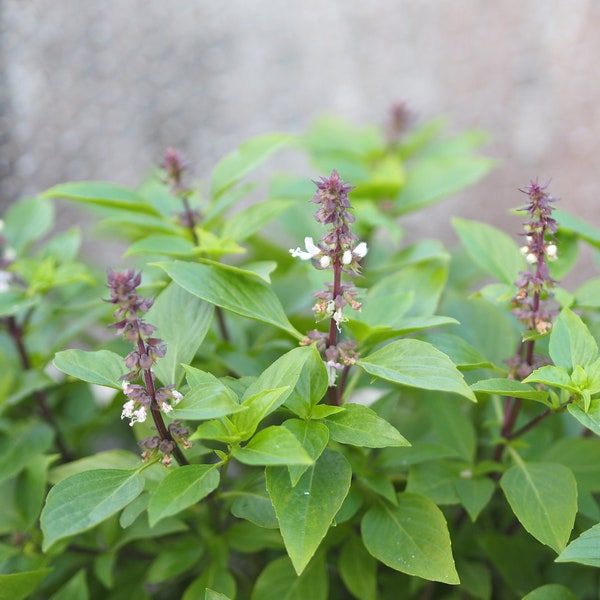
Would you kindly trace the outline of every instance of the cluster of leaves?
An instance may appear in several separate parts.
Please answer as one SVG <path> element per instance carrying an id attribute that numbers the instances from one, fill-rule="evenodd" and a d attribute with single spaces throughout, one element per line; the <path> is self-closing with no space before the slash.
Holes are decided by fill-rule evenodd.
<path id="1" fill-rule="evenodd" d="M 452 222 L 464 248 L 451 255 L 437 239 L 403 244 L 402 216 L 421 209 L 481 179 L 494 163 L 474 153 L 484 139 L 477 131 L 446 137 L 440 120 L 412 130 L 361 128 L 327 117 L 300 138 L 271 133 L 251 140 L 217 163 L 208 186 L 185 187 L 175 170 L 175 180 L 156 172 L 135 191 L 107 183 L 69 182 L 17 203 L 6 213 L 0 241 L 0 358 L 0 499 L 0 599 L 37 598 L 183 599 L 470 598 L 595 598 L 600 562 L 600 443 L 600 357 L 597 343 L 600 278 L 589 280 L 572 293 L 555 286 L 558 317 L 548 332 L 526 331 L 511 311 L 516 282 L 528 265 L 514 238 L 489 225 L 463 219 Z M 152 378 L 184 396 L 163 419 L 185 422 L 191 444 L 168 469 L 156 455 L 142 462 L 137 444 L 155 433 L 151 424 L 119 421 L 125 397 L 122 382 L 131 345 L 106 334 L 110 318 L 103 275 L 77 258 L 82 235 L 75 229 L 52 236 L 55 200 L 68 198 L 95 212 L 102 235 L 127 241 L 126 259 L 143 273 L 142 292 L 156 298 L 145 316 L 167 347 L 166 354 L 152 365 Z M 315 193 L 310 178 L 278 174 L 263 189 L 247 180 L 272 154 L 289 148 L 307 153 L 318 176 L 336 170 L 351 184 L 355 234 L 370 247 L 357 282 L 362 309 L 340 325 L 344 337 L 356 341 L 357 359 L 338 386 L 338 402 L 327 401 L 331 378 L 317 345 L 298 345 L 315 325 L 310 294 L 324 286 L 328 272 L 293 259 L 287 249 L 323 232 L 307 202 Z M 550 265 L 551 278 L 559 281 L 575 266 L 580 242 L 600 248 L 600 231 L 557 209 L 559 259 Z M 534 343 L 540 359 L 523 379 L 513 377 L 507 363 L 524 343 Z"/>

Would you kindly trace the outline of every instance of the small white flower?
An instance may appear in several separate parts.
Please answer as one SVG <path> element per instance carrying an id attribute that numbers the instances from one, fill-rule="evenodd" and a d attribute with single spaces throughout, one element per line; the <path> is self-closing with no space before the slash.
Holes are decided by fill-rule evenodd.
<path id="1" fill-rule="evenodd" d="M 325 268 L 329 267 L 331 263 L 331 259 L 329 255 L 323 255 L 320 259 L 320 266 L 325 269 Z"/>
<path id="2" fill-rule="evenodd" d="M 360 258 L 364 258 L 368 252 L 368 248 L 366 242 L 361 242 L 354 248 L 353 253 L 355 255 L 359 257 Z"/>
<path id="3" fill-rule="evenodd" d="M 348 320 L 344 317 L 342 310 L 342 308 L 337 308 L 333 314 L 332 317 L 336 324 L 338 331 L 341 331 L 340 323 L 344 322 Z"/>
<path id="4" fill-rule="evenodd" d="M 147 412 L 145 407 L 141 406 L 138 410 L 134 411 L 133 416 L 131 420 L 129 425 L 132 426 L 137 422 L 141 423 L 145 421 L 147 417 Z"/>
<path id="5" fill-rule="evenodd" d="M 526 255 L 526 262 L 530 264 L 536 264 L 538 261 L 537 255 L 533 253 L 530 253 Z"/>
<path id="6" fill-rule="evenodd" d="M 134 414 L 135 402 L 132 400 L 128 400 L 123 406 L 122 414 L 121 415 L 121 419 L 128 418 L 133 418 Z"/>
<path id="7" fill-rule="evenodd" d="M 183 398 L 183 396 L 179 391 L 175 390 L 174 389 L 171 393 L 172 398 L 173 402 L 173 405 L 177 405 Z"/>
<path id="8" fill-rule="evenodd" d="M 328 387 L 336 386 L 335 385 L 337 377 L 337 369 L 334 363 L 330 361 L 324 363 L 327 369 L 328 379 Z"/>
<path id="9" fill-rule="evenodd" d="M 11 262 L 15 260 L 16 258 L 16 252 L 12 247 L 8 246 L 4 249 L 3 257 L 5 261 Z"/>
<path id="10" fill-rule="evenodd" d="M 346 265 L 350 264 L 352 260 L 352 253 L 350 250 L 346 250 L 343 254 L 342 258 L 342 262 L 345 266 Z"/>
<path id="11" fill-rule="evenodd" d="M 1 271 L 0 269 L 0 292 L 3 292 L 9 290 L 12 277 L 11 273 L 10 273 L 6 271 Z"/>
<path id="12" fill-rule="evenodd" d="M 316 246 L 313 241 L 312 237 L 306 237 L 304 241 L 305 243 L 306 251 L 304 251 L 299 248 L 289 250 L 292 257 L 297 257 L 303 260 L 309 260 L 322 253 L 321 249 Z"/>
<path id="13" fill-rule="evenodd" d="M 522 255 L 525 256 L 529 253 L 529 247 L 525 245 L 526 246 L 521 246 L 519 250 Z"/>
<path id="14" fill-rule="evenodd" d="M 167 414 L 173 411 L 173 406 L 172 406 L 167 402 L 163 402 L 160 407 L 163 413 Z"/>
<path id="15" fill-rule="evenodd" d="M 554 261 L 558 258 L 557 251 L 557 247 L 555 244 L 551 243 L 546 246 L 545 251 L 546 249 L 546 254 L 549 261 Z"/>
<path id="16" fill-rule="evenodd" d="M 129 381 L 123 381 L 122 386 L 123 393 L 127 396 L 130 390 L 131 385 Z"/>

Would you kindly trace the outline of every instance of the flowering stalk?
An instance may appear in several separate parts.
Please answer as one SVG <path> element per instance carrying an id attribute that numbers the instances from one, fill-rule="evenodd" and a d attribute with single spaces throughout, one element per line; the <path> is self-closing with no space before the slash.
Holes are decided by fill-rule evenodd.
<path id="1" fill-rule="evenodd" d="M 520 272 L 516 285 L 518 289 L 511 302 L 513 307 L 512 313 L 519 318 L 527 330 L 534 334 L 544 335 L 551 329 L 553 316 L 557 312 L 547 304 L 553 295 L 551 290 L 556 282 L 550 275 L 547 263 L 557 259 L 557 248 L 555 238 L 558 223 L 551 217 L 554 199 L 545 192 L 547 185 L 539 185 L 537 181 L 532 181 L 528 187 L 521 191 L 529 196 L 528 204 L 518 209 L 527 213 L 529 218 L 524 224 L 524 234 L 526 242 L 520 249 L 531 269 Z M 536 368 L 542 365 L 542 360 L 534 356 L 535 339 L 530 339 L 520 344 L 517 353 L 508 363 L 511 370 L 509 377 L 522 381 Z M 505 415 L 500 434 L 507 439 L 511 439 L 527 431 L 541 420 L 538 416 L 532 426 L 527 424 L 516 432 L 513 431 L 522 403 L 521 399 L 507 397 L 505 403 Z M 503 447 L 499 446 L 496 451 L 496 458 L 501 457 Z"/>
<path id="2" fill-rule="evenodd" d="M 188 229 L 190 233 L 195 246 L 199 246 L 199 241 L 196 228 L 202 217 L 201 213 L 197 210 L 192 210 L 188 200 L 193 190 L 183 185 L 185 171 L 189 171 L 190 165 L 176 149 L 168 148 L 165 153 L 163 160 L 160 166 L 164 171 L 164 182 L 168 184 L 172 195 L 181 199 L 184 209 L 183 213 L 178 215 L 179 223 L 184 227 Z M 228 342 L 230 338 L 224 316 L 221 307 L 215 306 L 215 313 L 220 333 L 224 341 Z"/>
<path id="3" fill-rule="evenodd" d="M 353 310 L 360 311 L 362 306 L 356 299 L 357 291 L 351 283 L 341 281 L 343 272 L 353 277 L 360 273 L 360 261 L 368 252 L 366 242 L 359 242 L 349 225 L 354 221 L 354 217 L 349 211 L 351 207 L 347 193 L 354 188 L 339 178 L 339 174 L 334 170 L 329 178 L 321 177 L 320 182 L 315 182 L 318 191 L 310 201 L 320 205 L 314 216 L 316 221 L 329 227 L 329 231 L 315 244 L 311 237 L 305 237 L 305 250 L 298 248 L 290 250 L 291 255 L 302 260 L 311 260 L 314 267 L 321 270 L 325 269 L 333 271 L 333 283 L 326 284 L 326 289 L 313 294 L 317 301 L 313 308 L 317 320 L 329 319 L 329 329 L 327 333 L 316 330 L 310 331 L 301 343 L 307 345 L 315 342 L 324 357 L 329 376 L 329 401 L 334 404 L 340 404 L 343 391 L 343 384 L 348 368 L 357 361 L 358 355 L 355 349 L 356 342 L 352 340 L 339 340 L 342 323 L 347 320 L 343 311 L 348 304 Z M 341 383 L 336 389 L 337 371 L 344 371 Z"/>
<path id="4" fill-rule="evenodd" d="M 123 406 L 121 418 L 130 418 L 130 426 L 145 421 L 150 410 L 158 435 L 141 440 L 140 445 L 146 449 L 143 455 L 146 459 L 150 453 L 161 452 L 163 456 L 162 462 L 167 466 L 171 463 L 171 453 L 180 465 L 189 464 L 178 445 L 178 441 L 186 448 L 190 446 L 187 440 L 188 430 L 177 420 L 166 426 L 162 415 L 171 412 L 182 396 L 172 385 L 156 388 L 154 374 L 152 370 L 153 364 L 166 353 L 166 346 L 161 339 L 152 336 L 156 328 L 138 315 L 149 310 L 153 303 L 153 299 L 140 296 L 136 291 L 141 282 L 141 273 L 136 273 L 132 268 L 122 272 L 109 271 L 107 277 L 111 297 L 107 301 L 118 306 L 113 315 L 119 320 L 110 326 L 126 339 L 134 344 L 134 348 L 124 359 L 129 372 L 122 376 L 124 394 L 128 399 Z M 141 376 L 143 385 L 133 383 Z"/>

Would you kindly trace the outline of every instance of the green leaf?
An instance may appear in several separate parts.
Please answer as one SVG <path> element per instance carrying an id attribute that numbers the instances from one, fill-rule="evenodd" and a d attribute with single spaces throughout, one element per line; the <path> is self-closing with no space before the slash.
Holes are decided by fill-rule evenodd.
<path id="1" fill-rule="evenodd" d="M 176 261 L 169 263 L 158 263 L 157 266 L 161 267 L 177 284 L 195 296 L 239 315 L 273 325 L 301 340 L 302 335 L 293 327 L 287 318 L 279 300 L 270 287 L 259 277 L 251 272 L 232 267 L 210 262 L 202 263 L 190 263 Z"/>
<path id="2" fill-rule="evenodd" d="M 194 244 L 186 238 L 180 236 L 164 234 L 152 234 L 131 244 L 124 254 L 124 256 L 130 256 L 140 254 L 163 255 L 178 257 L 193 257 L 197 252 Z"/>
<path id="3" fill-rule="evenodd" d="M 122 386 L 119 379 L 126 371 L 123 358 L 116 353 L 106 350 L 91 352 L 75 349 L 70 349 L 56 353 L 53 363 L 56 368 L 67 374 L 89 383 L 101 385 L 121 390 Z"/>
<path id="4" fill-rule="evenodd" d="M 116 449 L 97 453 L 77 460 L 54 467 L 50 472 L 49 477 L 49 482 L 55 484 L 62 480 L 75 474 L 93 470 L 104 469 L 132 470 L 140 465 L 140 456 L 129 451 Z"/>
<path id="5" fill-rule="evenodd" d="M 508 469 L 501 478 L 500 484 L 513 511 L 526 530 L 534 537 L 559 553 L 565 548 L 572 530 L 577 510 L 577 485 L 573 473 L 565 466 L 554 463 L 524 463 L 515 452 L 511 452 L 517 463 Z"/>
<path id="6" fill-rule="evenodd" d="M 588 243 L 597 248 L 600 248 L 600 230 L 590 225 L 589 221 L 584 220 L 561 209 L 555 209 L 553 212 L 553 217 L 557 220 L 560 229 L 575 234 Z"/>
<path id="7" fill-rule="evenodd" d="M 432 156 L 420 159 L 410 170 L 405 185 L 396 199 L 396 214 L 405 214 L 422 208 L 453 194 L 477 181 L 487 174 L 495 163 L 488 158 L 465 156 L 447 156 Z"/>
<path id="8" fill-rule="evenodd" d="M 476 221 L 454 218 L 452 223 L 464 246 L 471 257 L 484 271 L 504 283 L 513 285 L 518 277 L 519 272 L 525 269 L 525 261 L 518 247 L 511 237 L 495 227 Z"/>
<path id="9" fill-rule="evenodd" d="M 288 419 L 283 424 L 296 438 L 313 462 L 319 458 L 327 445 L 329 438 L 329 431 L 327 427 L 321 423 L 312 420 L 292 419 Z M 292 484 L 294 486 L 309 466 L 301 465 L 289 465 L 289 471 Z"/>
<path id="10" fill-rule="evenodd" d="M 575 301 L 578 307 L 593 308 L 600 308 L 600 277 L 596 277 L 588 280 L 581 285 L 574 293 Z"/>
<path id="11" fill-rule="evenodd" d="M 568 390 L 575 393 L 578 393 L 578 388 L 574 386 L 569 375 L 564 368 L 550 365 L 546 365 L 533 371 L 528 377 L 524 379 L 522 383 L 526 384 L 530 382 L 540 383 Z"/>
<path id="12" fill-rule="evenodd" d="M 150 204 L 132 190 L 118 185 L 102 182 L 68 182 L 53 187 L 43 193 L 42 198 L 65 198 L 88 204 L 102 206 L 107 208 L 128 210 L 160 216 L 159 212 Z"/>
<path id="13" fill-rule="evenodd" d="M 178 513 L 195 504 L 214 490 L 218 486 L 220 477 L 217 468 L 213 465 L 192 464 L 179 467 L 169 473 L 159 484 L 150 501 L 148 513 L 150 527 L 154 527 L 160 520 Z"/>
<path id="14" fill-rule="evenodd" d="M 373 557 L 368 553 L 363 544 L 359 536 L 354 535 L 342 547 L 338 563 L 338 568 L 343 581 L 348 590 L 357 598 L 361 600 L 377 600 L 377 580 L 376 576 L 377 564 Z"/>
<path id="15" fill-rule="evenodd" d="M 457 398 L 441 395 L 427 399 L 430 406 L 430 416 L 436 436 L 441 444 L 455 451 L 456 455 L 468 463 L 473 461 L 476 448 L 476 433 L 470 414 L 466 412 L 466 408 L 461 400 Z"/>
<path id="16" fill-rule="evenodd" d="M 286 200 L 269 200 L 267 201 L 252 205 L 236 213 L 227 220 L 223 226 L 222 235 L 235 241 L 240 242 L 246 239 L 262 229 L 266 224 L 275 218 L 294 203 Z"/>
<path id="17" fill-rule="evenodd" d="M 288 557 L 284 556 L 271 561 L 258 577 L 250 600 L 326 600 L 328 596 L 328 579 L 325 562 L 322 556 L 315 557 L 302 574 L 297 575 Z"/>
<path id="18" fill-rule="evenodd" d="M 234 426 L 239 432 L 242 441 L 249 439 L 254 433 L 261 422 L 266 416 L 278 408 L 283 402 L 282 397 L 289 387 L 282 387 L 270 390 L 266 390 L 259 392 L 245 399 L 241 406 L 245 408 L 246 410 L 233 414 L 231 420 Z"/>
<path id="19" fill-rule="evenodd" d="M 570 371 L 578 365 L 585 367 L 595 361 L 598 356 L 598 345 L 581 318 L 567 308 L 564 308 L 559 315 L 554 324 L 550 334 L 549 353 L 555 365 Z"/>
<path id="20" fill-rule="evenodd" d="M 453 481 L 456 491 L 461 503 L 464 507 L 469 515 L 471 521 L 475 522 L 479 514 L 487 505 L 491 499 L 495 490 L 495 485 L 493 481 L 487 477 L 462 477 Z"/>
<path id="21" fill-rule="evenodd" d="M 568 412 L 584 426 L 600 437 L 600 399 L 593 399 L 591 402 L 587 412 L 577 405 L 575 404 L 569 404 L 567 408 Z"/>
<path id="22" fill-rule="evenodd" d="M 461 373 L 446 355 L 429 344 L 420 340 L 408 339 L 402 339 L 391 343 L 369 355 L 358 360 L 357 364 L 371 375 L 406 386 L 432 390 L 445 391 L 456 393 L 472 401 L 476 401 L 475 395 L 467 385 Z"/>
<path id="23" fill-rule="evenodd" d="M 6 574 L 0 574 L 0 600 L 23 600 L 29 597 L 41 581 L 52 572 L 52 569 L 39 569 L 30 571 Z"/>
<path id="24" fill-rule="evenodd" d="M 597 524 L 583 533 L 569 544 L 556 559 L 556 562 L 574 562 L 595 567 L 600 567 L 600 524 Z"/>
<path id="25" fill-rule="evenodd" d="M 477 350 L 463 338 L 457 335 L 444 333 L 427 333 L 418 337 L 423 341 L 429 343 L 447 355 L 458 368 L 462 370 L 484 368 L 493 368 L 492 363 L 485 359 L 478 350 Z"/>
<path id="26" fill-rule="evenodd" d="M 3 434 L 0 438 L 0 455 L 2 459 L 0 463 L 0 483 L 11 478 L 22 470 L 34 457 L 47 451 L 51 446 L 54 434 L 51 428 L 47 424 L 33 422 L 24 427 L 15 426 L 12 431 Z"/>
<path id="27" fill-rule="evenodd" d="M 243 447 L 234 447 L 233 456 L 242 463 L 250 465 L 309 465 L 314 462 L 293 434 L 287 429 L 281 426 L 271 426 L 260 431 Z"/>
<path id="28" fill-rule="evenodd" d="M 211 195 L 214 200 L 228 189 L 237 183 L 255 169 L 270 156 L 292 140 L 289 136 L 277 133 L 264 134 L 243 143 L 232 153 L 228 155 L 219 162 L 214 170 L 211 181 Z"/>
<path id="29" fill-rule="evenodd" d="M 55 213 L 53 204 L 46 199 L 39 197 L 20 200 L 11 206 L 3 216 L 4 226 L 2 235 L 6 237 L 8 243 L 18 255 L 32 243 L 41 238 L 53 227 Z"/>
<path id="30" fill-rule="evenodd" d="M 558 584 L 547 584 L 533 590 L 526 595 L 522 600 L 577 600 L 577 597 L 565 586 Z"/>
<path id="31" fill-rule="evenodd" d="M 350 488 L 352 470 L 346 459 L 340 454 L 326 449 L 316 462 L 305 472 L 296 485 L 292 486 L 287 468 L 283 467 L 266 467 L 267 489 L 275 510 L 286 549 L 298 576 L 303 572 L 328 530 Z"/>
<path id="32" fill-rule="evenodd" d="M 428 461 L 411 466 L 409 472 L 407 485 L 404 491 L 428 497 L 437 505 L 451 505 L 459 503 L 459 499 L 456 491 L 455 484 L 460 475 L 461 465 L 455 461 Z"/>
<path id="33" fill-rule="evenodd" d="M 214 310 L 213 305 L 202 300 L 186 291 L 174 283 L 170 283 L 156 299 L 153 305 L 147 314 L 147 321 L 157 327 L 157 334 L 167 345 L 167 354 L 157 362 L 153 368 L 154 373 L 164 385 L 174 384 L 179 387 L 184 373 L 183 365 L 190 363 L 199 347 L 203 341 L 210 326 Z"/>
<path id="34" fill-rule="evenodd" d="M 89 600 L 89 592 L 87 583 L 85 570 L 81 569 L 64 585 L 60 589 L 57 593 L 53 594 L 50 600 L 71 600 L 76 597 L 79 600 Z"/>
<path id="35" fill-rule="evenodd" d="M 234 497 L 231 507 L 231 513 L 235 516 L 241 519 L 245 519 L 261 528 L 274 529 L 278 528 L 278 524 L 274 508 L 267 493 L 265 479 L 261 477 L 243 489 L 233 491 Z"/>
<path id="36" fill-rule="evenodd" d="M 493 378 L 479 381 L 471 385 L 471 389 L 476 393 L 493 394 L 504 396 L 527 399 L 545 403 L 548 396 L 548 391 L 537 390 L 523 382 L 502 378 Z"/>
<path id="37" fill-rule="evenodd" d="M 62 480 L 50 490 L 41 517 L 41 528 L 44 536 L 43 551 L 47 551 L 56 541 L 89 530 L 123 508 L 132 501 L 143 491 L 144 479 L 138 470 L 125 470 L 103 469 L 79 473 Z"/>
<path id="38" fill-rule="evenodd" d="M 363 541 L 368 551 L 381 562 L 396 570 L 433 581 L 438 581 L 448 584 L 458 584 L 459 580 L 452 555 L 450 537 L 445 519 L 439 508 L 429 498 L 419 495 L 405 492 L 398 495 L 398 505 L 379 504 L 370 509 L 363 517 L 361 527 Z"/>
<path id="39" fill-rule="evenodd" d="M 208 588 L 206 588 L 204 599 L 205 600 L 231 600 L 228 596 L 219 592 L 217 592 Z"/>
<path id="40" fill-rule="evenodd" d="M 328 416 L 323 421 L 329 430 L 331 439 L 341 443 L 373 448 L 381 448 L 391 446 L 409 446 L 410 444 L 394 427 L 385 420 L 381 418 L 371 409 L 362 405 L 349 403 L 344 406 L 343 411 Z"/>
<path id="41" fill-rule="evenodd" d="M 217 418 L 245 410 L 244 406 L 240 405 L 237 398 L 233 392 L 213 375 L 190 366 L 185 365 L 190 390 L 170 414 L 174 418 L 201 420 Z"/>

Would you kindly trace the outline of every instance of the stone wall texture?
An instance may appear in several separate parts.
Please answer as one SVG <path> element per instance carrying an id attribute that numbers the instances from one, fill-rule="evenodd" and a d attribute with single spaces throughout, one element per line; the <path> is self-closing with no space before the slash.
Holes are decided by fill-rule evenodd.
<path id="1" fill-rule="evenodd" d="M 0 0 L 0 203 L 5 204 L 59 182 L 74 179 L 103 179 L 134 186 L 169 144 L 179 147 L 193 160 L 198 177 L 207 177 L 216 160 L 249 136 L 270 131 L 302 132 L 321 113 L 333 112 L 359 123 L 382 123 L 392 102 L 405 101 L 422 121 L 441 114 L 449 116 L 452 131 L 477 127 L 492 134 L 486 153 L 500 160 L 497 170 L 484 181 L 447 202 L 438 210 L 411 219 L 418 233 L 446 231 L 449 215 L 475 217 L 504 226 L 508 210 L 522 202 L 517 189 L 533 178 L 552 179 L 551 192 L 562 199 L 561 206 L 600 227 L 597 195 L 600 157 L 600 34 L 600 1 L 589 0 L 249 0 Z"/>

